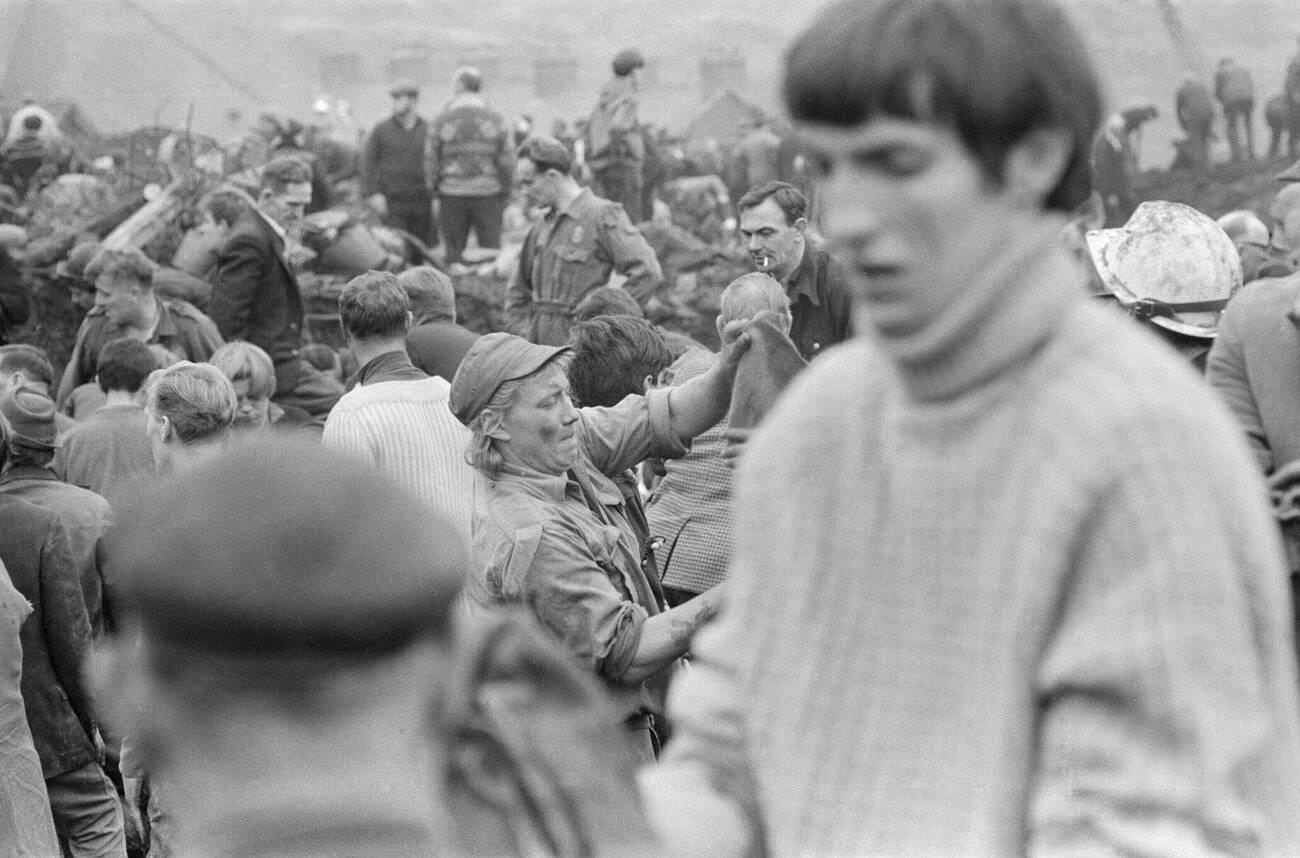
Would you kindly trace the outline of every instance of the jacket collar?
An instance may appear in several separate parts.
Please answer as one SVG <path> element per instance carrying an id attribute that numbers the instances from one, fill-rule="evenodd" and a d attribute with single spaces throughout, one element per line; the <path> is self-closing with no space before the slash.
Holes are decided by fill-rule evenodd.
<path id="1" fill-rule="evenodd" d="M 49 468 L 29 465 L 7 466 L 0 474 L 0 486 L 22 480 L 33 480 L 59 482 L 59 478 Z"/>

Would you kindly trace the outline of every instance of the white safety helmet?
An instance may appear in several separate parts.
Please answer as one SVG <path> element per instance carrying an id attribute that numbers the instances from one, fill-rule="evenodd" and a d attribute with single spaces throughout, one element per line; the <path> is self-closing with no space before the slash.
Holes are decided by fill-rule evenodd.
<path id="1" fill-rule="evenodd" d="M 1089 231 L 1086 235 L 1088 250 L 1103 284 L 1131 314 L 1171 331 L 1194 337 L 1214 338 L 1223 307 L 1242 285 L 1243 275 L 1239 254 L 1231 239 L 1213 219 L 1189 206 L 1167 201 L 1143 202 L 1122 228 Z"/>

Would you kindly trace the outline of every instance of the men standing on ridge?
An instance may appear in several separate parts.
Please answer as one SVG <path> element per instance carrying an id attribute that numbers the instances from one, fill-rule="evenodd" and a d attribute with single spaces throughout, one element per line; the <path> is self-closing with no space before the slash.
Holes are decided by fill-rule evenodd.
<path id="1" fill-rule="evenodd" d="M 597 195 L 621 204 L 634 223 L 643 220 L 641 192 L 645 150 L 638 125 L 638 86 L 637 70 L 645 66 L 645 60 L 639 51 L 630 49 L 619 52 L 612 61 L 613 78 L 601 88 L 587 127 L 587 162 L 592 171 L 594 190 Z"/>
<path id="2" fill-rule="evenodd" d="M 454 81 L 456 92 L 443 111 L 433 121 L 428 132 L 426 174 L 439 201 L 438 220 L 448 265 L 460 264 L 471 228 L 479 248 L 495 251 L 500 248 L 503 212 L 513 177 L 514 157 L 507 124 L 501 114 L 490 108 L 480 93 L 482 77 L 478 69 L 466 66 L 456 70 Z"/>
<path id="3" fill-rule="evenodd" d="M 428 125 L 417 113 L 420 88 L 412 81 L 399 81 L 389 89 L 393 101 L 392 115 L 376 125 L 366 139 L 362 156 L 362 176 L 363 194 L 367 203 L 388 226 L 404 230 L 431 247 L 439 241 L 433 217 L 432 199 L 425 170 L 425 153 Z"/>

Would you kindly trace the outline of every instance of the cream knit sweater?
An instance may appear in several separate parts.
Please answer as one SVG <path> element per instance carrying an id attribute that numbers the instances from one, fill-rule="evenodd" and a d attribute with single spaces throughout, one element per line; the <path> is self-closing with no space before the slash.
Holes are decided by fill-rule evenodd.
<path id="1" fill-rule="evenodd" d="M 331 411 L 324 426 L 322 442 L 331 447 L 354 453 L 377 465 L 386 474 L 425 501 L 430 508 L 452 521 L 469 546 L 473 499 L 473 472 L 465 457 L 470 432 L 451 414 L 448 406 L 449 382 L 433 375 L 425 379 L 381 382 L 357 386 L 343 396 Z"/>
<path id="2" fill-rule="evenodd" d="M 1300 719 L 1287 587 L 1276 528 L 1240 432 L 1207 386 L 1162 345 L 1117 313 L 1089 304 L 1074 266 L 1043 232 L 984 267 L 939 321 L 904 343 L 859 338 L 821 357 L 796 381 L 748 449 L 737 476 L 735 552 L 730 607 L 696 641 L 694 667 L 675 684 L 669 706 L 676 728 L 663 765 L 646 777 L 650 804 L 673 846 L 726 855 L 725 832 L 763 830 L 771 855 L 829 858 L 1049 855 L 1300 855 Z"/>

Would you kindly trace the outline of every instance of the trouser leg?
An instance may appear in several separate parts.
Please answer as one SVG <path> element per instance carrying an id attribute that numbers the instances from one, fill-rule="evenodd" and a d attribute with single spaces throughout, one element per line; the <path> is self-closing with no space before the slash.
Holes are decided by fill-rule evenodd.
<path id="1" fill-rule="evenodd" d="M 460 262 L 468 237 L 470 226 L 470 218 L 472 198 L 443 195 L 440 199 L 439 214 L 439 224 L 443 241 L 446 261 L 448 264 Z"/>
<path id="2" fill-rule="evenodd" d="M 1245 157 L 1249 160 L 1253 161 L 1256 157 L 1255 139 L 1253 121 L 1253 116 L 1254 102 L 1243 105 L 1240 115 L 1241 121 L 1244 127 L 1245 147 Z"/>
<path id="3" fill-rule="evenodd" d="M 1227 105 L 1224 110 L 1225 130 L 1230 152 L 1230 159 L 1233 163 L 1242 159 L 1240 134 L 1238 127 L 1239 112 L 1235 105 Z"/>
<path id="4" fill-rule="evenodd" d="M 111 782 L 97 763 L 90 763 L 81 767 L 47 779 L 46 784 L 56 831 L 67 844 L 72 858 L 126 858 L 124 822 L 118 796 Z"/>
<path id="5" fill-rule="evenodd" d="M 502 223 L 504 212 L 504 195 L 472 198 L 471 219 L 478 246 L 485 249 L 499 249 L 501 245 Z"/>

